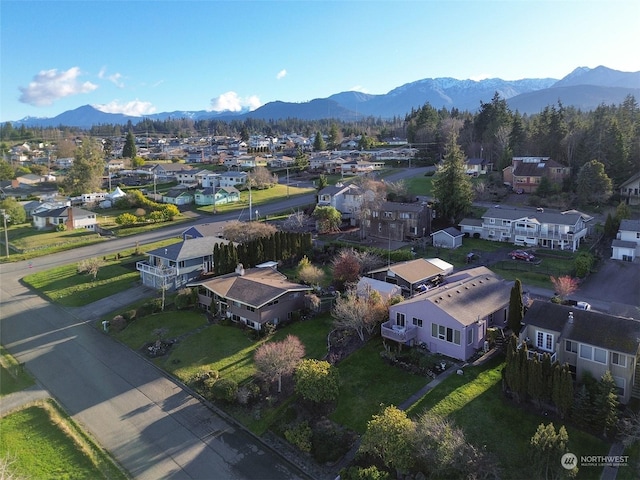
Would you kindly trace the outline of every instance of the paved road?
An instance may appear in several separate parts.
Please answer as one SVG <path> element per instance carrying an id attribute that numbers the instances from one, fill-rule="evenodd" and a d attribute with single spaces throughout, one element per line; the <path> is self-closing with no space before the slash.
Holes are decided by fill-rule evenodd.
<path id="1" fill-rule="evenodd" d="M 27 262 L 0 265 L 0 324 L 1 342 L 36 378 L 42 386 L 56 398 L 70 415 L 90 432 L 134 478 L 154 480 L 163 478 L 206 479 L 289 479 L 306 478 L 305 474 L 272 451 L 249 433 L 207 408 L 176 383 L 141 357 L 103 334 L 88 323 L 88 316 L 82 310 L 66 309 L 49 303 L 23 286 L 18 280 L 25 274 L 90 257 L 120 251 L 138 241 L 142 244 L 153 240 L 177 235 L 187 227 L 183 224 L 132 239 L 116 239 L 97 245 L 32 260 L 32 269 Z M 298 198 L 290 202 L 266 208 L 267 212 L 304 204 L 308 199 Z M 237 214 L 217 217 L 221 221 L 237 218 Z M 213 218 L 202 218 L 191 223 L 203 223 Z"/>

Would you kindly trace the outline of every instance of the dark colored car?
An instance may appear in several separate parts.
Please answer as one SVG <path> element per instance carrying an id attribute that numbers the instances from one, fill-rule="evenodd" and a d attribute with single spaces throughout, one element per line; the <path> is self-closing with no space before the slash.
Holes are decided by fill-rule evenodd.
<path id="1" fill-rule="evenodd" d="M 514 260 L 521 260 L 529 262 L 529 261 L 533 261 L 537 258 L 533 254 L 524 250 L 515 250 L 509 253 L 509 257 Z"/>

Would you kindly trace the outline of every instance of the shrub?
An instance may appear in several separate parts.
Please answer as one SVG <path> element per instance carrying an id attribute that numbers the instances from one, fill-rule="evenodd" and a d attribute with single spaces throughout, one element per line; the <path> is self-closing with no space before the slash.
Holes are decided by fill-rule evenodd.
<path id="1" fill-rule="evenodd" d="M 577 256 L 574 262 L 576 274 L 577 277 L 583 278 L 587 276 L 590 272 L 594 261 L 593 257 L 590 253 L 584 252 L 580 252 Z"/>
<path id="2" fill-rule="evenodd" d="M 194 289 L 188 288 L 184 288 L 186 289 L 181 289 L 178 293 L 175 298 L 175 305 L 178 310 L 186 309 L 190 308 L 195 305 L 196 295 L 194 295 Z"/>
<path id="3" fill-rule="evenodd" d="M 121 315 L 116 315 L 110 322 L 110 326 L 115 332 L 119 332 L 121 331 L 126 327 L 127 323 L 126 319 Z"/>
<path id="4" fill-rule="evenodd" d="M 189 382 L 193 387 L 204 386 L 205 382 L 210 379 L 214 379 L 214 383 L 219 377 L 219 372 L 215 370 L 212 370 L 208 368 L 201 368 L 193 374 Z M 213 385 L 213 383 L 210 384 Z"/>
<path id="5" fill-rule="evenodd" d="M 367 467 L 354 466 L 340 471 L 340 478 L 343 480 L 391 480 L 391 475 L 387 472 L 383 470 L 380 470 L 374 465 Z"/>
<path id="6" fill-rule="evenodd" d="M 236 399 L 240 405 L 247 405 L 259 397 L 260 391 L 260 387 L 254 383 L 248 383 L 239 387 L 237 394 Z"/>
<path id="7" fill-rule="evenodd" d="M 287 441 L 296 447 L 301 451 L 307 453 L 311 453 L 312 441 L 311 443 L 312 431 L 308 423 L 305 421 L 297 424 L 286 430 L 285 429 L 284 435 Z"/>
<path id="8" fill-rule="evenodd" d="M 350 447 L 351 441 L 350 436 L 347 432 L 328 420 L 323 420 L 314 426 L 312 438 L 312 453 L 316 461 L 320 463 L 333 462 L 338 460 L 347 452 Z"/>
<path id="9" fill-rule="evenodd" d="M 136 317 L 137 312 L 136 311 L 134 308 L 123 313 L 122 315 L 127 322 L 129 322 L 133 321 Z"/>
<path id="10" fill-rule="evenodd" d="M 221 378 L 215 382 L 211 388 L 211 395 L 214 400 L 219 400 L 230 403 L 236 399 L 238 391 L 238 384 L 234 380 L 227 378 Z"/>

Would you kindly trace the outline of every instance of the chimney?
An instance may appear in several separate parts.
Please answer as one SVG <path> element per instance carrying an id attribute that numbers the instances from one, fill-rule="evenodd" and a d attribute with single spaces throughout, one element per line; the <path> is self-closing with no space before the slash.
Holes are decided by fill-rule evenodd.
<path id="1" fill-rule="evenodd" d="M 71 206 L 69 206 L 67 210 L 67 219 L 66 224 L 67 230 L 73 230 L 74 228 L 74 224 L 73 211 Z"/>
<path id="2" fill-rule="evenodd" d="M 573 312 L 569 312 L 568 317 L 568 322 L 569 324 L 573 324 L 574 317 L 573 316 Z"/>

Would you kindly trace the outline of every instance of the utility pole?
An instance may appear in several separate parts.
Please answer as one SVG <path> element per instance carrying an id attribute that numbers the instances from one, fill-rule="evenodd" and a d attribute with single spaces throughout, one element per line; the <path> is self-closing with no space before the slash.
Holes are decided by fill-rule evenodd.
<path id="1" fill-rule="evenodd" d="M 5 246 L 6 256 L 8 258 L 10 257 L 9 248 L 8 236 L 7 229 L 7 219 L 6 210 L 2 209 L 0 211 L 3 217 L 4 227 Z"/>
<path id="2" fill-rule="evenodd" d="M 289 167 L 286 167 L 287 177 L 287 198 L 289 198 Z"/>

